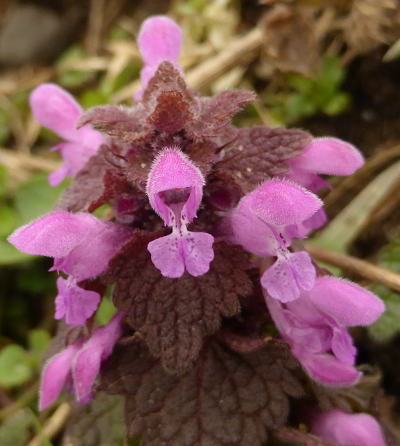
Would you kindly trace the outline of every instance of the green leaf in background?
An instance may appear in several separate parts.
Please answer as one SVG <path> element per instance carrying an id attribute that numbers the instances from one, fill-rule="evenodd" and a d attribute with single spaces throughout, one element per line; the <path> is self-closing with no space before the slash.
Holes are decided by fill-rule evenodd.
<path id="1" fill-rule="evenodd" d="M 6 237 L 11 234 L 11 233 L 16 227 L 18 220 L 18 215 L 14 209 L 0 202 L 0 237 Z"/>
<path id="2" fill-rule="evenodd" d="M 283 104 L 283 114 L 285 117 L 286 124 L 292 124 L 302 119 L 310 117 L 319 113 L 323 113 L 329 116 L 334 116 L 344 112 L 348 109 L 351 102 L 349 94 L 339 91 L 346 76 L 346 70 L 342 67 L 338 58 L 329 57 L 324 59 L 323 63 L 315 79 L 311 79 L 300 75 L 293 75 L 288 78 L 288 84 L 295 91 L 288 96 Z"/>
<path id="3" fill-rule="evenodd" d="M 317 108 L 308 97 L 304 96 L 299 93 L 292 93 L 287 99 L 285 103 L 285 111 L 287 115 L 290 122 L 299 120 L 313 115 L 317 112 Z"/>
<path id="4" fill-rule="evenodd" d="M 19 186 L 15 193 L 15 206 L 20 218 L 19 224 L 25 224 L 51 211 L 54 206 L 59 199 L 62 193 L 67 186 L 67 182 L 64 182 L 60 185 L 56 187 L 52 187 L 49 185 L 47 175 L 41 174 L 31 178 Z"/>
<path id="5" fill-rule="evenodd" d="M 343 92 L 344 93 L 339 93 L 335 95 L 322 107 L 322 111 L 329 116 L 335 116 L 347 111 L 351 103 L 351 98 L 348 94 Z"/>
<path id="6" fill-rule="evenodd" d="M 95 216 L 99 219 L 103 219 L 106 214 L 112 210 L 111 206 L 109 204 L 105 204 L 101 206 L 94 211 L 93 214 Z"/>
<path id="7" fill-rule="evenodd" d="M 30 411 L 26 409 L 19 411 L 12 416 L 6 419 L 0 427 L 0 446 L 25 446 L 28 442 L 30 434 L 30 428 L 32 427 L 33 423 L 32 415 Z"/>
<path id="8" fill-rule="evenodd" d="M 42 329 L 34 329 L 29 331 L 28 336 L 28 343 L 29 349 L 36 359 L 41 360 L 48 347 L 51 340 L 50 334 L 46 331 Z"/>
<path id="9" fill-rule="evenodd" d="M 394 292 L 382 285 L 375 287 L 373 291 L 383 300 L 386 306 L 386 311 L 373 325 L 369 327 L 369 333 L 374 339 L 380 342 L 387 342 L 400 332 L 400 294 Z"/>
<path id="10" fill-rule="evenodd" d="M 32 377 L 32 371 L 27 353 L 21 346 L 13 344 L 14 345 L 9 345 L 3 348 L 0 353 L 0 386 L 8 388 L 19 386 L 27 382 Z"/>
<path id="11" fill-rule="evenodd" d="M 345 69 L 341 66 L 340 61 L 337 57 L 326 57 L 324 60 L 319 72 L 317 78 L 316 82 L 319 87 L 327 92 L 331 92 L 332 93 L 339 88 L 342 84 L 345 78 Z"/>
<path id="12" fill-rule="evenodd" d="M 4 166 L 0 165 L 0 198 L 2 195 L 3 197 L 6 192 L 8 186 L 9 176 L 7 169 Z"/>
<path id="13" fill-rule="evenodd" d="M 100 90 L 98 89 L 96 90 L 85 90 L 82 94 L 79 99 L 79 101 L 83 108 L 86 109 L 96 106 L 107 104 L 109 101 L 109 96 Z"/>
<path id="14" fill-rule="evenodd" d="M 310 95 L 312 92 L 314 88 L 315 84 L 315 80 L 311 79 L 298 75 L 293 75 L 288 78 L 288 82 L 289 86 L 293 88 L 295 90 L 303 95 Z"/>
<path id="15" fill-rule="evenodd" d="M 31 261 L 35 257 L 24 254 L 19 251 L 12 245 L 5 240 L 0 240 L 0 266 L 16 264 L 25 261 Z"/>
<path id="16" fill-rule="evenodd" d="M 106 325 L 111 319 L 117 311 L 115 307 L 112 302 L 111 298 L 108 296 L 104 296 L 98 309 L 96 313 L 96 319 L 98 323 L 102 326 Z"/>
<path id="17" fill-rule="evenodd" d="M 377 285 L 371 290 L 375 293 L 383 300 L 386 306 L 386 311 L 373 325 L 369 327 L 369 334 L 376 340 L 382 342 L 388 342 L 396 335 L 400 333 L 400 294 L 382 285 Z M 397 273 L 400 273 L 400 235 L 387 245 L 380 253 L 378 262 L 379 266 Z"/>
<path id="18" fill-rule="evenodd" d="M 66 50 L 61 56 L 57 62 L 57 65 L 61 71 L 61 74 L 59 75 L 58 82 L 64 87 L 69 88 L 74 87 L 78 87 L 84 84 L 95 77 L 95 73 L 88 71 L 74 70 L 64 71 L 62 66 L 66 66 L 70 63 L 75 61 L 84 60 L 86 56 L 85 52 L 81 46 L 77 45 L 73 45 Z"/>

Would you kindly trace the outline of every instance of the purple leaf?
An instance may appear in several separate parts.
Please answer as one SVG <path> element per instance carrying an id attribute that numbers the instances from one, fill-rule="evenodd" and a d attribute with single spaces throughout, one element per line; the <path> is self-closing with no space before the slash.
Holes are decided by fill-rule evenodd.
<path id="1" fill-rule="evenodd" d="M 249 192 L 261 183 L 273 176 L 282 175 L 288 172 L 289 168 L 285 162 L 299 155 L 304 147 L 312 141 L 312 136 L 308 133 L 300 130 L 279 128 L 258 127 L 254 127 L 250 129 L 240 129 L 238 137 L 226 154 L 224 159 L 216 165 L 231 175 L 242 188 L 244 192 Z"/>
<path id="2" fill-rule="evenodd" d="M 142 446 L 195 446 L 199 445 L 226 446 L 248 446 L 261 445 L 267 438 L 267 429 L 274 429 L 284 424 L 287 420 L 289 409 L 288 396 L 297 398 L 303 396 L 303 388 L 299 381 L 300 376 L 297 362 L 290 354 L 285 344 L 272 341 L 255 352 L 243 355 L 229 351 L 214 342 L 210 342 L 205 346 L 193 368 L 183 376 L 168 375 L 158 361 L 151 358 L 142 345 L 133 343 L 117 346 L 102 377 L 101 388 L 110 394 L 123 394 L 126 399 L 126 419 L 128 431 L 131 435 L 142 433 Z"/>
<path id="3" fill-rule="evenodd" d="M 214 245 L 215 259 L 211 264 L 209 272 L 199 277 L 184 274 L 180 279 L 169 279 L 162 276 L 152 263 L 147 248 L 148 243 L 159 236 L 159 233 L 153 234 L 138 233 L 110 263 L 110 271 L 104 276 L 109 284 L 116 282 L 113 300 L 118 309 L 127 314 L 132 326 L 143 334 L 152 354 L 161 358 L 163 365 L 170 370 L 180 372 L 186 369 L 197 357 L 201 347 L 203 338 L 214 333 L 219 329 L 222 317 L 232 317 L 240 311 L 239 296 L 247 296 L 251 291 L 251 282 L 246 272 L 248 265 L 248 258 L 241 248 L 227 245 L 220 242 Z"/>

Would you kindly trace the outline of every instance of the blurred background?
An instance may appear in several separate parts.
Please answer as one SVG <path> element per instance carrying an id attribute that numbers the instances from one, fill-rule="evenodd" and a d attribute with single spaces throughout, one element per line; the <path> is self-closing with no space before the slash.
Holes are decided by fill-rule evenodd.
<path id="1" fill-rule="evenodd" d="M 258 101 L 244 110 L 234 119 L 237 126 L 260 125 L 298 127 L 310 130 L 315 136 L 330 135 L 347 140 L 359 148 L 366 158 L 366 165 L 353 177 L 328 179 L 335 189 L 322 192 L 330 222 L 324 229 L 315 234 L 311 242 L 314 246 L 372 262 L 389 271 L 400 272 L 400 0 L 135 0 L 0 0 L 0 446 L 48 445 L 79 446 L 112 446 L 125 444 L 121 401 L 110 397 L 99 402 L 96 409 L 89 406 L 76 414 L 66 402 L 39 415 L 37 411 L 37 394 L 42 357 L 55 330 L 54 313 L 55 273 L 48 273 L 51 262 L 19 253 L 5 240 L 14 229 L 51 210 L 69 181 L 51 189 L 46 176 L 61 166 L 60 156 L 47 150 L 59 142 L 56 136 L 36 123 L 29 109 L 29 93 L 42 82 L 55 82 L 72 93 L 84 108 L 109 103 L 132 104 L 133 93 L 138 89 L 141 64 L 136 38 L 141 22 L 149 15 L 167 13 L 183 28 L 184 40 L 181 61 L 188 84 L 207 96 L 232 87 L 258 92 Z M 387 313 L 369 329 L 358 329 L 353 333 L 360 348 L 360 362 L 369 362 L 368 379 L 382 382 L 386 396 L 380 399 L 380 409 L 391 422 L 400 442 L 400 427 L 396 421 L 400 392 L 400 292 L 364 278 L 351 267 L 341 271 L 337 266 L 331 270 L 360 283 L 381 296 L 387 304 Z M 106 323 L 114 312 L 111 300 L 105 300 L 98 315 L 100 325 Z M 131 444 L 140 444 L 140 439 L 133 439 Z"/>

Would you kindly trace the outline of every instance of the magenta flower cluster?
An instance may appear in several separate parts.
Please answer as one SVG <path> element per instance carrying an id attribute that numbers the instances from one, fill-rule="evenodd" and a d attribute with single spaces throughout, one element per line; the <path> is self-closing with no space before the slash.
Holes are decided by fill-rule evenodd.
<path id="1" fill-rule="evenodd" d="M 53 187 L 68 176 L 75 179 L 55 211 L 17 230 L 8 240 L 22 252 L 54 258 L 52 270 L 58 272 L 55 318 L 72 327 L 87 327 L 73 341 L 65 337 L 65 348 L 50 358 L 44 366 L 40 396 L 40 408 L 44 409 L 55 401 L 64 386 L 83 404 L 91 400 L 94 383 L 125 331 L 143 332 L 144 338 L 157 337 L 161 343 L 173 332 L 180 333 L 157 353 L 149 340 L 150 352 L 164 364 L 171 361 L 171 351 L 177 343 L 180 349 L 190 348 L 189 359 L 181 359 L 176 368 L 181 372 L 192 367 L 202 348 L 202 339 L 217 333 L 222 325 L 225 335 L 233 317 L 239 318 L 257 294 L 265 301 L 266 320 L 272 320 L 293 355 L 312 379 L 325 386 L 354 386 L 362 375 L 356 367 L 356 352 L 348 327 L 371 325 L 384 312 L 384 306 L 380 299 L 353 283 L 335 278 L 319 268 L 299 242 L 326 222 L 323 204 L 315 193 L 328 185 L 319 175 L 350 175 L 363 165 L 363 157 L 354 146 L 335 138 L 313 138 L 304 131 L 260 127 L 237 129 L 229 123 L 231 116 L 255 98 L 251 93 L 236 91 L 221 93 L 213 98 L 201 98 L 186 86 L 178 60 L 182 37 L 181 30 L 167 17 L 153 17 L 144 22 L 138 40 L 144 63 L 141 74 L 142 88 L 135 96 L 137 102 L 134 108 L 108 106 L 96 108 L 84 113 L 71 96 L 55 85 L 43 84 L 31 94 L 31 106 L 36 120 L 66 140 L 52 150 L 59 150 L 64 160 L 64 166 L 48 179 Z M 349 415 L 334 411 L 314 417 L 313 431 L 322 438 L 345 445 L 385 445 L 378 423 L 367 415 Z M 92 330 L 92 321 L 106 287 L 116 282 L 114 301 L 118 312 L 107 326 Z M 143 295 L 155 293 L 156 283 L 163 283 L 164 301 L 159 301 L 152 310 Z M 229 273 L 220 273 L 222 266 L 235 262 L 230 253 L 233 246 L 245 260 L 244 266 L 227 266 Z M 99 220 L 91 213 L 104 203 L 112 206 L 108 221 Z M 217 300 L 207 310 L 203 303 L 222 295 L 232 303 L 224 306 Z M 195 347 L 189 345 L 188 332 L 199 332 Z M 239 268 L 245 279 L 238 283 L 235 268 Z M 189 301 L 184 308 L 176 302 Z"/>

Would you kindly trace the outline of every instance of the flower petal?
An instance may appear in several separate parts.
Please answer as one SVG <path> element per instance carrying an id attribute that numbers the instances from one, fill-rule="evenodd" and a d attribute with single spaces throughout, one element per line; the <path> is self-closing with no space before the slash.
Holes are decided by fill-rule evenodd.
<path id="1" fill-rule="evenodd" d="M 91 400 L 92 388 L 94 381 L 100 370 L 101 365 L 111 354 L 116 343 L 122 335 L 122 323 L 126 315 L 120 312 L 115 314 L 109 323 L 105 326 L 96 330 L 90 339 L 84 345 L 75 357 L 72 367 L 72 373 L 74 384 L 75 395 L 78 402 L 85 404 Z"/>
<path id="2" fill-rule="evenodd" d="M 316 274 L 315 269 L 308 254 L 303 252 L 290 253 L 287 257 L 279 257 L 273 265 L 265 271 L 261 278 L 261 284 L 266 289 L 270 296 L 284 303 L 292 301 L 299 298 L 302 290 L 310 290 L 314 285 Z"/>
<path id="3" fill-rule="evenodd" d="M 273 256 L 279 247 L 279 243 L 270 227 L 263 221 L 250 213 L 245 202 L 243 205 L 239 206 L 232 214 L 230 219 L 225 219 L 227 223 L 231 223 L 228 227 L 232 229 L 233 235 L 231 242 L 234 243 L 241 244 L 243 248 L 252 253 L 261 256 Z"/>
<path id="4" fill-rule="evenodd" d="M 155 73 L 159 65 L 163 61 L 170 61 L 176 68 L 180 69 L 178 62 L 181 47 L 182 35 L 182 30 L 172 20 L 165 16 L 153 16 L 144 21 L 141 27 L 138 39 L 139 48 L 144 62 L 144 66 L 141 72 L 142 89 L 135 94 L 135 100 L 141 100 L 142 94 L 148 83 Z"/>
<path id="5" fill-rule="evenodd" d="M 337 409 L 324 413 L 320 413 L 314 416 L 312 422 L 312 433 L 327 441 L 338 443 L 342 445 L 367 446 L 386 446 L 386 444 L 382 430 L 378 422 L 371 416 L 367 414 L 348 414 Z"/>
<path id="6" fill-rule="evenodd" d="M 125 242 L 134 234 L 130 228 L 110 222 L 105 222 L 100 220 L 89 214 L 87 214 L 90 231 L 85 238 L 81 238 L 81 243 L 72 250 L 62 263 L 58 264 L 58 269 L 72 276 L 78 281 L 96 277 L 107 269 L 109 261 L 117 254 Z"/>
<path id="7" fill-rule="evenodd" d="M 290 161 L 291 167 L 308 172 L 332 175 L 351 175 L 364 164 L 364 159 L 360 152 L 352 145 L 346 142 L 336 138 L 326 137 L 316 138 L 304 148 L 302 154 Z"/>
<path id="8" fill-rule="evenodd" d="M 53 270 L 60 270 L 72 276 L 79 281 L 97 276 L 106 269 L 109 261 L 119 250 L 132 234 L 132 230 L 124 226 L 108 222 L 101 221 L 92 215 L 83 213 L 75 214 L 60 211 L 51 213 L 15 231 L 8 240 L 22 252 L 33 255 L 42 255 L 55 258 Z"/>
<path id="9" fill-rule="evenodd" d="M 196 277 L 204 274 L 208 272 L 210 263 L 214 258 L 214 252 L 212 246 L 214 241 L 214 237 L 207 233 L 199 232 L 188 232 L 181 241 L 183 255 L 186 268 L 189 274 Z"/>
<path id="10" fill-rule="evenodd" d="M 151 255 L 152 262 L 156 268 L 160 270 L 161 274 L 165 277 L 172 278 L 179 278 L 184 274 L 185 268 L 184 259 L 180 252 L 180 244 L 179 235 L 173 233 L 163 237 L 159 238 L 150 242 L 148 245 L 148 249 Z"/>
<path id="11" fill-rule="evenodd" d="M 312 354 L 296 349 L 292 349 L 293 354 L 301 363 L 311 376 L 312 378 L 321 383 L 328 386 L 349 387 L 355 385 L 359 380 L 362 374 L 359 372 L 352 366 L 341 362 L 331 355 L 327 354 Z"/>
<path id="12" fill-rule="evenodd" d="M 172 225 L 170 208 L 164 202 L 160 197 L 159 193 L 164 191 L 190 188 L 190 194 L 182 211 L 185 215 L 186 222 L 190 222 L 195 217 L 202 198 L 202 189 L 205 183 L 204 178 L 200 171 L 183 152 L 174 148 L 170 148 L 162 151 L 157 157 L 154 162 L 148 177 L 146 190 L 151 204 L 154 209 L 163 219 L 166 225 Z"/>
<path id="13" fill-rule="evenodd" d="M 57 399 L 65 383 L 70 372 L 72 361 L 75 355 L 81 346 L 82 345 L 78 343 L 69 346 L 66 349 L 49 359 L 44 366 L 42 373 L 39 401 L 39 410 L 42 411 Z"/>
<path id="14" fill-rule="evenodd" d="M 357 352 L 356 348 L 354 347 L 353 340 L 349 333 L 346 329 L 342 327 L 341 329 L 334 329 L 332 341 L 332 351 L 337 358 L 342 362 L 351 365 L 355 365 L 355 359 Z"/>
<path id="15" fill-rule="evenodd" d="M 78 140 L 79 134 L 76 125 L 78 120 L 82 113 L 82 109 L 72 96 L 67 92 L 56 85 L 52 84 L 42 84 L 33 91 L 30 97 L 30 105 L 37 121 L 43 126 L 53 131 L 61 137 L 67 140 Z"/>
<path id="16" fill-rule="evenodd" d="M 385 310 L 384 304 L 378 297 L 353 283 L 335 278 L 329 277 L 319 277 L 314 287 L 308 295 L 311 301 L 323 312 L 332 316 L 341 323 L 346 326 L 367 326 L 375 322 Z"/>
<path id="17" fill-rule="evenodd" d="M 315 195 L 300 186 L 292 184 L 288 182 L 272 180 L 266 182 L 254 191 L 243 198 L 239 204 L 239 207 L 244 207 L 243 212 L 246 211 L 250 214 L 252 214 L 268 224 L 279 227 L 298 224 L 310 218 L 315 212 L 321 208 L 322 204 L 321 200 Z"/>
<path id="18" fill-rule="evenodd" d="M 34 255 L 40 255 L 57 258 L 67 256 L 73 248 L 77 246 L 88 233 L 92 229 L 90 224 L 93 217 L 86 214 L 72 214 L 65 212 L 53 212 L 42 217 L 18 229 L 7 240 L 23 253 Z"/>
<path id="19" fill-rule="evenodd" d="M 89 318 L 94 314 L 98 307 L 101 297 L 97 292 L 86 290 L 80 287 L 75 283 L 59 277 L 57 281 L 57 285 L 59 293 L 56 299 L 56 310 L 55 319 L 60 320 L 65 316 L 66 325 L 77 326 L 84 325 Z"/>

